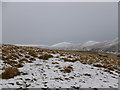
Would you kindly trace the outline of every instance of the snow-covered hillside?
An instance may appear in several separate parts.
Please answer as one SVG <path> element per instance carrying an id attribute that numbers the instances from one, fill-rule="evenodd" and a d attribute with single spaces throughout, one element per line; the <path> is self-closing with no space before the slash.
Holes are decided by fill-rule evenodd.
<path id="1" fill-rule="evenodd" d="M 55 50 L 51 50 L 34 47 L 19 46 L 9 45 L 2 45 L 2 60 L 0 60 L 0 77 L 1 75 L 0 81 L 3 83 L 0 83 L 0 87 L 9 89 L 12 88 L 73 88 L 77 89 L 82 88 L 117 88 L 118 86 L 118 73 L 120 69 L 118 66 L 118 59 L 116 55 L 107 54 L 103 53 L 83 52 L 67 51 Z"/>
<path id="2" fill-rule="evenodd" d="M 49 49 L 53 49 L 64 50 L 77 50 L 81 49 L 81 44 L 75 44 L 67 42 L 63 42 L 61 43 L 60 43 L 50 46 Z"/>
<path id="3" fill-rule="evenodd" d="M 95 45 L 96 44 L 100 42 L 93 41 L 89 41 L 87 42 L 82 45 L 83 47 Z"/>
<path id="4" fill-rule="evenodd" d="M 106 41 L 104 41 L 97 43 L 96 44 L 85 47 L 83 47 L 87 50 L 93 51 L 97 51 L 110 52 L 118 52 L 118 38 L 115 38 L 117 39 Z M 119 43 L 120 43 L 120 42 L 119 41 Z"/>
<path id="5" fill-rule="evenodd" d="M 87 41 L 86 43 L 80 44 L 75 44 L 67 42 L 64 42 L 60 43 L 50 46 L 49 46 L 46 48 L 53 49 L 66 50 L 70 50 L 83 51 L 81 50 L 86 51 L 95 51 L 110 52 L 117 52 L 118 50 L 118 38 L 113 39 L 115 40 L 110 40 L 106 41 L 108 40 L 99 42 L 97 41 Z M 45 48 L 44 46 L 43 48 Z"/>
<path id="6" fill-rule="evenodd" d="M 61 42 L 63 43 L 59 43 L 51 46 L 52 47 L 66 47 L 73 46 L 73 44 L 71 43 L 65 42 Z"/>
<path id="7" fill-rule="evenodd" d="M 105 52 L 109 52 L 118 53 L 118 38 L 113 39 L 115 40 L 108 40 L 99 42 L 101 41 L 91 41 L 93 40 L 89 41 L 86 42 L 82 44 L 77 43 L 79 44 L 71 43 L 67 42 L 63 42 L 59 43 L 49 46 L 50 45 L 16 45 L 19 46 L 26 46 L 39 47 L 49 49 L 64 50 L 68 50 L 83 51 L 92 51 Z"/>
<path id="8" fill-rule="evenodd" d="M 22 71 L 21 75 L 15 77 L 10 79 L 3 79 L 2 82 L 2 88 L 21 88 L 19 87 L 26 88 L 111 88 L 109 87 L 117 88 L 118 86 L 117 74 L 115 75 L 110 74 L 106 72 L 105 73 L 103 68 L 99 68 L 88 65 L 85 65 L 81 63 L 78 61 L 74 63 L 70 62 L 63 62 L 65 61 L 58 59 L 60 58 L 52 58 L 48 60 L 46 60 L 38 59 L 32 63 L 25 63 L 24 67 L 20 68 L 19 69 L 21 73 Z M 73 67 L 73 71 L 69 73 L 65 73 L 60 70 L 61 67 L 61 69 L 64 67 L 69 66 L 69 65 Z M 56 62 L 56 64 L 53 64 L 53 62 Z M 23 74 L 27 73 L 26 74 L 26 75 Z M 1 70 L 0 72 L 1 74 Z"/>

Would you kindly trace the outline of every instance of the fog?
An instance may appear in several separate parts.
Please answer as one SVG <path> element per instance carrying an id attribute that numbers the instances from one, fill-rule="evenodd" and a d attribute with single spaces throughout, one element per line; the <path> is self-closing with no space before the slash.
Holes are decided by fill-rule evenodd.
<path id="1" fill-rule="evenodd" d="M 38 2 L 40 3 L 34 2 L 4 2 L 2 5 L 2 27 L 3 25 L 2 34 L 2 39 L 3 43 L 16 44 L 41 44 L 50 45 L 61 42 L 82 43 L 83 43 L 90 40 L 100 41 L 109 40 L 116 38 L 118 35 L 118 8 L 117 3 L 113 2 L 109 3 L 110 2 L 97 3 L 91 2 L 87 3 L 79 2 L 66 2 L 60 3 L 50 2 L 44 3 L 46 2 Z"/>

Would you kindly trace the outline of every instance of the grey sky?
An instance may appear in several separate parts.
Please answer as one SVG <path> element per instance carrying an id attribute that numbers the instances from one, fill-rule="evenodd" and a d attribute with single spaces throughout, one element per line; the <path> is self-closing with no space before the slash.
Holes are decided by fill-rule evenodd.
<path id="1" fill-rule="evenodd" d="M 3 3 L 3 8 L 2 6 L 3 12 L 3 31 L 2 35 L 3 43 L 18 44 L 45 44 L 50 45 L 64 41 L 74 43 L 80 43 L 92 40 L 100 41 L 113 39 L 117 37 L 118 35 L 118 11 L 117 2 L 111 3 L 92 3 L 94 2 L 87 3 L 83 3 L 81 2 L 77 3 L 72 3 L 66 2 L 68 3 L 62 2 L 64 3 L 42 3 L 44 2 L 34 3 L 27 2 L 15 3 L 16 2 L 11 3 L 5 2 L 7 3 Z"/>
<path id="2" fill-rule="evenodd" d="M 2 43 L 2 3 L 0 1 L 0 43 Z"/>

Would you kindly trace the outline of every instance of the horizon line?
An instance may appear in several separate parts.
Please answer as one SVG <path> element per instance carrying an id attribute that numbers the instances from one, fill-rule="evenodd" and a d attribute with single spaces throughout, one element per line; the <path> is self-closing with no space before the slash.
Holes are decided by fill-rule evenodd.
<path id="1" fill-rule="evenodd" d="M 1 0 L 0 2 L 119 2 L 120 0 Z"/>

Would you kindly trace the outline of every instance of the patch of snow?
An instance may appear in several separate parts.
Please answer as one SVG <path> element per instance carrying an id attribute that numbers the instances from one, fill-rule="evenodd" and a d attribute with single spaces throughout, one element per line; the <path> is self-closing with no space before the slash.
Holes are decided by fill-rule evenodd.
<path id="1" fill-rule="evenodd" d="M 52 47 L 66 47 L 70 45 L 74 45 L 71 43 L 66 42 L 62 42 L 51 46 Z"/>
<path id="2" fill-rule="evenodd" d="M 48 60 L 37 59 L 37 60 L 32 63 L 26 63 L 23 68 L 19 68 L 20 72 L 23 72 L 28 74 L 24 75 L 17 76 L 13 78 L 6 80 L 7 79 L 0 79 L 0 81 L 2 80 L 2 87 L 5 88 L 21 88 L 19 87 L 28 88 L 70 88 L 74 87 L 87 88 L 109 88 L 110 86 L 114 88 L 117 88 L 118 86 L 118 76 L 113 75 L 106 72 L 105 73 L 103 68 L 92 67 L 94 66 L 82 64 L 81 62 L 77 61 L 73 63 L 74 62 L 63 62 L 65 61 L 61 59 L 61 57 L 59 58 L 51 58 Z M 73 68 L 73 71 L 69 73 L 65 73 L 61 71 L 65 66 L 69 66 L 70 64 Z M 56 62 L 59 64 L 52 64 L 52 62 Z M 56 54 L 53 56 L 57 56 L 59 54 Z"/>
<path id="3" fill-rule="evenodd" d="M 84 47 L 93 45 L 98 43 L 100 42 L 93 41 L 89 41 L 85 43 L 82 45 Z"/>

